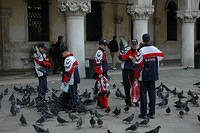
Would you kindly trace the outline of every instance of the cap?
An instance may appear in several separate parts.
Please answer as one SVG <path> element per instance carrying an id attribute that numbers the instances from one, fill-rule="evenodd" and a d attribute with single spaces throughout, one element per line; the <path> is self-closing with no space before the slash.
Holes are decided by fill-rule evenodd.
<path id="1" fill-rule="evenodd" d="M 148 42 L 150 39 L 150 35 L 148 34 L 143 34 L 142 38 L 144 42 Z"/>
<path id="2" fill-rule="evenodd" d="M 47 51 L 48 49 L 46 45 L 44 44 L 46 43 L 40 43 L 39 42 L 38 47 L 42 47 L 43 48 Z"/>
<path id="3" fill-rule="evenodd" d="M 131 44 L 138 44 L 138 40 L 137 39 L 133 39 L 131 42 Z"/>
<path id="4" fill-rule="evenodd" d="M 107 41 L 102 39 L 102 40 L 99 41 L 99 45 L 102 44 L 106 46 L 108 45 Z"/>
<path id="5" fill-rule="evenodd" d="M 62 46 L 64 47 L 61 47 L 60 52 L 63 53 L 64 51 L 68 51 L 68 48 L 66 46 Z"/>

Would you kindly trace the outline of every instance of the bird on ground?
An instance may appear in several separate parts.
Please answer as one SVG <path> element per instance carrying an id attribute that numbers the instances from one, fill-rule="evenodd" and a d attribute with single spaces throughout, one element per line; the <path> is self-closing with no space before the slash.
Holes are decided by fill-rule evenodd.
<path id="1" fill-rule="evenodd" d="M 24 116 L 22 115 L 24 114 L 21 114 L 20 121 L 23 126 L 26 126 L 27 124 L 27 122 Z"/>
<path id="2" fill-rule="evenodd" d="M 147 125 L 148 124 L 150 120 L 149 117 L 146 117 L 144 120 L 139 123 L 139 124 L 143 126 L 143 125 Z"/>
<path id="3" fill-rule="evenodd" d="M 78 119 L 78 117 L 77 116 L 72 114 L 69 112 L 68 114 L 69 118 L 73 121 L 76 119 Z"/>
<path id="4" fill-rule="evenodd" d="M 108 114 L 109 114 L 111 110 L 109 106 L 108 106 L 106 110 L 104 111 Z"/>
<path id="5" fill-rule="evenodd" d="M 139 125 L 139 123 L 137 121 L 136 123 L 127 128 L 126 127 L 126 131 L 132 130 L 130 131 L 136 131 L 138 129 Z"/>
<path id="6" fill-rule="evenodd" d="M 41 124 L 44 122 L 45 122 L 45 118 L 43 116 L 39 118 L 36 122 L 36 123 Z"/>
<path id="7" fill-rule="evenodd" d="M 107 133 L 114 133 L 112 132 L 111 132 L 108 128 Z"/>
<path id="8" fill-rule="evenodd" d="M 113 112 L 112 112 L 115 116 L 119 116 L 121 112 L 121 109 L 118 109 L 117 106 Z"/>
<path id="9" fill-rule="evenodd" d="M 8 89 L 7 87 L 4 91 L 4 96 L 8 94 Z"/>
<path id="10" fill-rule="evenodd" d="M 15 97 L 13 92 L 12 94 L 9 98 L 9 100 L 10 102 L 15 100 Z"/>
<path id="11" fill-rule="evenodd" d="M 2 107 L 2 99 L 0 99 L 0 111 Z"/>
<path id="12" fill-rule="evenodd" d="M 132 123 L 130 122 L 133 121 L 134 117 L 134 116 L 133 112 L 130 116 L 122 120 L 124 122 Z"/>
<path id="13" fill-rule="evenodd" d="M 144 133 L 159 133 L 159 129 L 162 127 L 160 125 L 158 126 L 154 129 L 146 132 Z"/>
<path id="14" fill-rule="evenodd" d="M 123 98 L 125 98 L 125 95 L 123 94 L 122 93 L 119 89 L 120 88 L 118 88 L 115 93 L 116 97 Z"/>
<path id="15" fill-rule="evenodd" d="M 94 116 L 94 111 L 91 109 L 89 109 L 89 112 L 91 116 Z"/>
<path id="16" fill-rule="evenodd" d="M 190 109 L 187 105 L 184 109 L 187 114 L 190 110 Z"/>
<path id="17" fill-rule="evenodd" d="M 113 87 L 114 90 L 116 88 L 116 84 L 114 82 Z"/>
<path id="18" fill-rule="evenodd" d="M 175 89 L 170 92 L 174 95 L 176 95 L 176 88 L 173 88 Z"/>
<path id="19" fill-rule="evenodd" d="M 125 112 L 128 112 L 129 111 L 129 107 L 127 105 L 124 109 Z"/>
<path id="20" fill-rule="evenodd" d="M 34 123 L 33 126 L 36 132 L 39 133 L 49 133 L 49 129 L 46 130 L 40 127 L 35 125 Z"/>
<path id="21" fill-rule="evenodd" d="M 95 110 L 95 115 L 97 118 L 101 118 L 105 115 L 103 115 L 97 112 L 97 110 Z"/>
<path id="22" fill-rule="evenodd" d="M 197 115 L 198 120 L 200 123 L 200 115 Z"/>
<path id="23" fill-rule="evenodd" d="M 193 85 L 200 85 L 200 82 L 196 82 L 198 83 L 194 83 Z"/>
<path id="24" fill-rule="evenodd" d="M 3 99 L 3 93 L 0 94 L 0 99 Z"/>
<path id="25" fill-rule="evenodd" d="M 169 114 L 171 113 L 171 108 L 170 110 L 169 105 L 167 109 L 166 108 L 166 113 Z"/>
<path id="26" fill-rule="evenodd" d="M 57 118 L 57 122 L 60 124 L 68 123 L 69 122 L 65 120 L 58 115 Z"/>
<path id="27" fill-rule="evenodd" d="M 101 118 L 98 118 L 97 123 L 99 127 L 102 127 L 103 123 L 103 120 L 99 119 Z"/>
<path id="28" fill-rule="evenodd" d="M 91 117 L 90 122 L 91 127 L 94 127 L 96 123 L 96 122 L 93 117 Z"/>
<path id="29" fill-rule="evenodd" d="M 179 112 L 180 118 L 183 118 L 184 114 L 184 111 L 182 110 L 180 111 Z"/>
<path id="30" fill-rule="evenodd" d="M 77 129 L 78 128 L 81 128 L 82 124 L 82 117 L 80 117 L 76 124 Z"/>
<path id="31" fill-rule="evenodd" d="M 10 109 L 10 113 L 14 116 L 16 116 L 16 112 L 17 114 L 16 109 L 16 108 L 15 104 L 12 104 Z"/>
<path id="32" fill-rule="evenodd" d="M 157 105 L 161 107 L 161 108 L 166 106 L 168 103 L 168 99 L 162 99 L 162 101 L 161 102 L 156 104 Z"/>

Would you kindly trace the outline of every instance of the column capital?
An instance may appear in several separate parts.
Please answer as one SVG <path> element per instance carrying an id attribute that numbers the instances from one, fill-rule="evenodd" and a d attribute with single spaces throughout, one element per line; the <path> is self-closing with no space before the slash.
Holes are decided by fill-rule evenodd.
<path id="1" fill-rule="evenodd" d="M 148 7 L 143 7 L 136 5 L 129 5 L 131 6 L 127 6 L 127 11 L 134 19 L 147 20 L 148 20 L 151 15 L 153 14 L 154 10 L 154 6 L 152 5 Z"/>
<path id="2" fill-rule="evenodd" d="M 194 11 L 188 10 L 178 10 L 177 13 L 177 17 L 184 23 L 195 23 L 197 18 L 199 18 L 200 16 L 200 11 L 198 10 L 192 10 Z"/>
<path id="3" fill-rule="evenodd" d="M 0 8 L 0 17 L 10 17 L 12 14 L 11 9 L 7 8 Z"/>
<path id="4" fill-rule="evenodd" d="M 77 12 L 90 13 L 91 11 L 91 0 L 58 0 L 58 8 L 59 8 L 61 12 Z"/>
<path id="5" fill-rule="evenodd" d="M 119 16 L 115 16 L 114 19 L 114 23 L 117 24 L 121 24 L 123 21 L 123 17 Z"/>

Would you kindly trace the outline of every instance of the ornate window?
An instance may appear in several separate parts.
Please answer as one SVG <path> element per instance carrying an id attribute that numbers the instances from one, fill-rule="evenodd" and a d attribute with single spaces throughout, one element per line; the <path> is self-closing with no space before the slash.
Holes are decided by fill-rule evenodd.
<path id="1" fill-rule="evenodd" d="M 177 18 L 176 16 L 177 6 L 175 2 L 171 1 L 171 3 L 170 1 L 167 7 L 167 40 L 169 40 L 173 41 L 177 40 Z"/>
<path id="2" fill-rule="evenodd" d="M 89 41 L 99 41 L 102 37 L 102 12 L 101 3 L 92 1 L 91 4 L 91 13 L 87 14 L 86 17 L 86 40 Z"/>
<path id="3" fill-rule="evenodd" d="M 198 18 L 196 24 L 197 22 L 197 27 L 196 36 L 196 40 L 200 40 L 200 18 Z M 200 6 L 199 4 L 199 8 L 200 10 Z"/>
<path id="4" fill-rule="evenodd" d="M 49 41 L 49 13 L 48 0 L 28 0 L 27 6 L 28 14 L 28 33 L 29 41 Z"/>

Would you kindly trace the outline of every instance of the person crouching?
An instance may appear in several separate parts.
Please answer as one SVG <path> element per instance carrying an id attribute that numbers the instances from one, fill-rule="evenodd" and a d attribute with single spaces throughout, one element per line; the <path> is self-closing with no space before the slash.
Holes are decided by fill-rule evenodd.
<path id="1" fill-rule="evenodd" d="M 78 67 L 78 63 L 76 59 L 73 55 L 73 54 L 69 52 L 67 47 L 62 47 L 61 50 L 62 56 L 65 58 L 64 63 L 64 68 L 62 78 L 62 82 L 64 83 L 64 87 L 65 86 L 69 85 L 69 89 L 68 92 L 70 96 L 70 109 L 73 111 L 71 112 L 76 112 L 76 108 L 78 103 L 77 102 L 77 84 L 81 83 L 80 82 L 80 79 Z"/>

